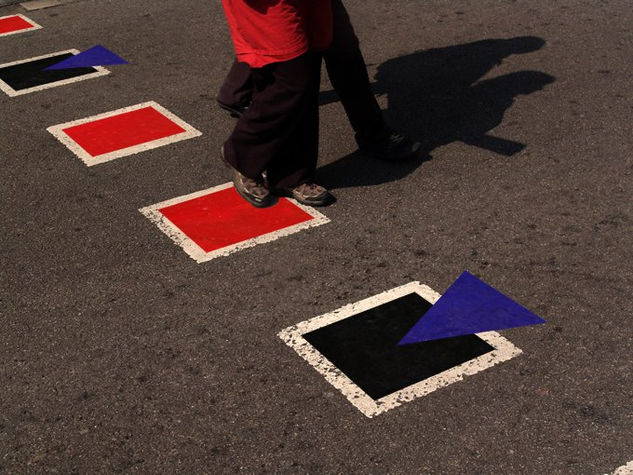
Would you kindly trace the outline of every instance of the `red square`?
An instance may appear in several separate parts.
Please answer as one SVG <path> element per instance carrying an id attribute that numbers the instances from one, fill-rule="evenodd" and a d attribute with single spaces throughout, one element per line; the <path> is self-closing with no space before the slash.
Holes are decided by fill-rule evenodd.
<path id="1" fill-rule="evenodd" d="M 62 131 L 78 144 L 89 154 L 93 157 L 131 147 L 185 132 L 186 131 L 153 107 L 147 107 L 140 109 L 123 113 L 72 127 Z"/>
<path id="2" fill-rule="evenodd" d="M 233 187 L 164 208 L 158 210 L 202 249 L 207 253 L 310 220 L 312 216 L 287 200 L 283 199 L 273 206 L 268 208 L 256 208 L 244 200 Z"/>
<path id="3" fill-rule="evenodd" d="M 198 262 L 202 262 L 262 243 L 268 242 L 304 229 L 329 222 L 327 218 L 312 208 L 298 204 L 293 200 L 282 198 L 274 205 L 266 208 L 255 208 L 240 196 L 230 182 L 229 183 L 144 208 L 139 210 L 152 220 L 193 258 Z"/>
<path id="4" fill-rule="evenodd" d="M 89 166 L 104 162 L 201 135 L 197 130 L 154 102 L 148 102 L 50 127 L 48 130 Z"/>
<path id="5" fill-rule="evenodd" d="M 13 15 L 0 18 L 0 35 L 18 32 L 24 30 L 33 29 L 35 25 L 26 20 L 24 17 L 17 15 Z"/>

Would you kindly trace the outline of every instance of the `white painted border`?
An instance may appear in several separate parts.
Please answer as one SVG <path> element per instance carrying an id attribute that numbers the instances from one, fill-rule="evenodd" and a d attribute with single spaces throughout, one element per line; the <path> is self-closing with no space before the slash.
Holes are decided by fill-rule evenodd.
<path id="1" fill-rule="evenodd" d="M 202 133 L 169 111 L 153 101 L 143 103 L 73 121 L 53 126 L 47 128 L 47 130 L 84 162 L 87 166 L 91 166 L 103 163 L 119 158 L 131 155 L 180 141 L 197 137 L 202 135 Z M 155 109 L 177 125 L 184 129 L 184 132 L 148 142 L 107 153 L 95 156 L 94 157 L 87 152 L 64 131 L 69 128 L 145 108 L 150 107 Z"/>
<path id="2" fill-rule="evenodd" d="M 310 332 L 412 293 L 416 293 L 433 305 L 441 296 L 427 286 L 415 281 L 358 302 L 350 304 L 332 312 L 308 320 L 282 330 L 278 335 L 284 341 L 320 373 L 331 384 L 340 391 L 358 409 L 366 416 L 371 418 L 450 384 L 460 381 L 466 376 L 472 375 L 519 355 L 522 351 L 496 332 L 485 332 L 475 334 L 496 349 L 490 352 L 379 399 L 375 400 L 368 395 L 306 340 L 302 336 Z"/>
<path id="3" fill-rule="evenodd" d="M 13 97 L 64 85 L 89 79 L 110 74 L 109 70 L 100 66 L 95 66 L 96 71 L 85 75 L 53 82 L 43 85 L 17 91 L 12 88 L 6 83 L 0 79 L 0 89 L 8 95 L 8 96 Z M 7 67 L 51 57 L 66 53 L 71 53 L 75 56 L 81 52 L 76 49 L 69 49 L 48 54 L 12 62 L 3 64 L 0 64 L 0 68 Z"/>
<path id="4" fill-rule="evenodd" d="M 289 201 L 310 215 L 314 219 L 246 240 L 211 252 L 206 252 L 185 234 L 158 210 L 166 207 L 187 201 L 232 187 L 234 185 L 230 182 L 224 184 L 172 199 L 140 209 L 139 211 L 153 222 L 192 258 L 199 263 L 206 262 L 215 258 L 229 255 L 244 249 L 272 241 L 308 228 L 314 227 L 331 222 L 328 218 L 313 208 L 301 204 L 290 198 L 281 198 Z"/>
<path id="5" fill-rule="evenodd" d="M 0 17 L 0 21 L 6 18 L 16 17 L 16 16 L 21 18 L 27 22 L 31 25 L 31 27 L 14 31 L 4 33 L 0 33 L 0 37 L 2 37 L 20 33 L 22 33 L 39 29 L 42 29 L 42 26 L 36 23 L 36 22 L 22 14 L 16 14 L 8 15 Z"/>
<path id="6" fill-rule="evenodd" d="M 633 460 L 625 465 L 620 467 L 613 472 L 612 475 L 633 475 Z"/>

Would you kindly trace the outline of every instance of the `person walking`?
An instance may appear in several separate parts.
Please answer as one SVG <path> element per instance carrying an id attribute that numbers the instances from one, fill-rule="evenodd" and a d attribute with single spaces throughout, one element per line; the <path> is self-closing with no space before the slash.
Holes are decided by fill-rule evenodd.
<path id="1" fill-rule="evenodd" d="M 218 95 L 218 104 L 239 118 L 233 132 L 222 148 L 223 159 L 232 168 L 234 187 L 249 203 L 259 207 L 269 206 L 273 201 L 271 195 L 290 196 L 305 205 L 320 206 L 332 202 L 334 198 L 325 188 L 314 183 L 318 152 L 318 101 L 321 61 L 324 55 L 330 79 L 342 102 L 354 131 L 361 151 L 376 157 L 391 160 L 410 158 L 416 154 L 421 145 L 391 130 L 385 123 L 370 86 L 365 63 L 353 28 L 341 0 L 222 0 L 237 58 Z"/>
<path id="2" fill-rule="evenodd" d="M 361 52 L 358 38 L 342 0 L 331 0 L 333 38 L 329 47 L 323 52 L 326 68 L 333 87 L 340 99 L 355 134 L 355 138 L 361 152 L 372 157 L 387 160 L 402 160 L 416 157 L 420 152 L 421 144 L 397 132 L 387 125 L 371 88 L 365 61 Z M 216 98 L 219 106 L 228 111 L 235 117 L 240 117 L 248 108 L 252 101 L 254 87 L 250 68 L 247 63 L 240 62 L 238 58 L 233 64 Z"/>
<path id="3" fill-rule="evenodd" d="M 326 189 L 314 183 L 318 152 L 318 100 L 322 52 L 328 48 L 332 40 L 332 23 L 331 0 L 223 0 L 223 5 L 238 61 L 249 65 L 252 87 L 252 99 L 248 108 L 239 119 L 232 133 L 222 148 L 222 157 L 232 170 L 235 187 L 239 194 L 257 208 L 268 206 L 274 202 L 272 194 L 279 196 L 291 196 L 303 204 L 318 206 L 327 204 L 334 198 Z M 262 176 L 266 171 L 266 182 Z"/>

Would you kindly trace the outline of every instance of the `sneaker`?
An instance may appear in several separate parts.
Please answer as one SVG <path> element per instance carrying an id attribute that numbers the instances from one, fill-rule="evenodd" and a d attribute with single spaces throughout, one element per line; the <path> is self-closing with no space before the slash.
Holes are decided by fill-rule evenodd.
<path id="1" fill-rule="evenodd" d="M 232 117 L 236 118 L 240 118 L 248 109 L 250 103 L 243 105 L 231 105 L 227 104 L 217 101 L 218 106 L 222 109 L 228 111 Z"/>
<path id="2" fill-rule="evenodd" d="M 263 178 L 257 180 L 249 178 L 242 174 L 236 169 L 228 163 L 224 156 L 224 150 L 222 146 L 221 153 L 222 159 L 227 167 L 231 169 L 232 173 L 232 181 L 237 192 L 247 201 L 254 206 L 260 208 L 268 207 L 273 204 L 272 196 L 266 186 L 265 186 Z"/>
<path id="3" fill-rule="evenodd" d="M 377 135 L 370 140 L 364 140 L 357 137 L 359 145 L 360 151 L 366 155 L 376 158 L 389 161 L 396 161 L 410 159 L 419 155 L 421 148 L 421 144 L 389 128 L 385 128 L 383 132 Z"/>
<path id="4" fill-rule="evenodd" d="M 281 189 L 277 189 L 273 190 L 273 193 L 279 196 L 284 196 L 293 198 L 299 203 L 310 206 L 324 206 L 336 200 L 334 197 L 328 190 L 321 186 L 314 183 L 305 183 L 293 188 Z"/>

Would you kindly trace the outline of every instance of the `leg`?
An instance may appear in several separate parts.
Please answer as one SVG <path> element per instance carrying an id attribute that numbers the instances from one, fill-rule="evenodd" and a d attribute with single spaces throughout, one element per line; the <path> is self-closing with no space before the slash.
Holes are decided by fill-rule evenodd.
<path id="1" fill-rule="evenodd" d="M 334 28 L 333 42 L 324 55 L 326 65 L 331 82 L 339 96 L 355 133 L 356 140 L 362 152 L 380 159 L 393 160 L 408 159 L 418 155 L 421 145 L 389 128 L 385 122 L 379 106 L 372 91 L 365 62 L 360 49 L 358 40 L 342 0 L 332 0 Z"/>
<path id="2" fill-rule="evenodd" d="M 246 64 L 235 61 L 232 66 L 225 80 L 218 93 L 217 98 L 218 103 L 222 105 L 238 109 L 246 107 L 249 105 L 252 99 L 254 85 L 252 80 L 250 67 Z"/>
<path id="3" fill-rule="evenodd" d="M 313 181 L 316 169 L 318 157 L 319 114 L 318 103 L 320 81 L 321 55 L 314 53 L 309 65 L 310 83 L 306 91 L 305 102 L 300 113 L 296 118 L 296 125 L 281 149 L 270 163 L 267 170 L 267 179 L 271 189 L 293 188 L 299 185 Z"/>
<path id="4" fill-rule="evenodd" d="M 313 175 L 316 162 L 318 139 L 318 103 L 315 99 L 319 85 L 320 56 L 314 53 L 307 53 L 290 61 L 272 64 L 263 68 L 252 69 L 253 84 L 255 88 L 252 105 L 239 120 L 233 132 L 225 144 L 225 157 L 232 166 L 244 175 L 252 179 L 259 179 L 264 170 L 269 170 L 269 177 L 275 185 L 296 186 Z"/>
<path id="5" fill-rule="evenodd" d="M 324 54 L 325 63 L 331 83 L 339 96 L 351 124 L 358 137 L 372 137 L 385 126 L 381 111 L 372 92 L 365 62 L 359 47 L 359 42 L 352 25 L 347 12 L 341 0 L 332 0 L 334 28 L 333 41 L 330 47 Z"/>

